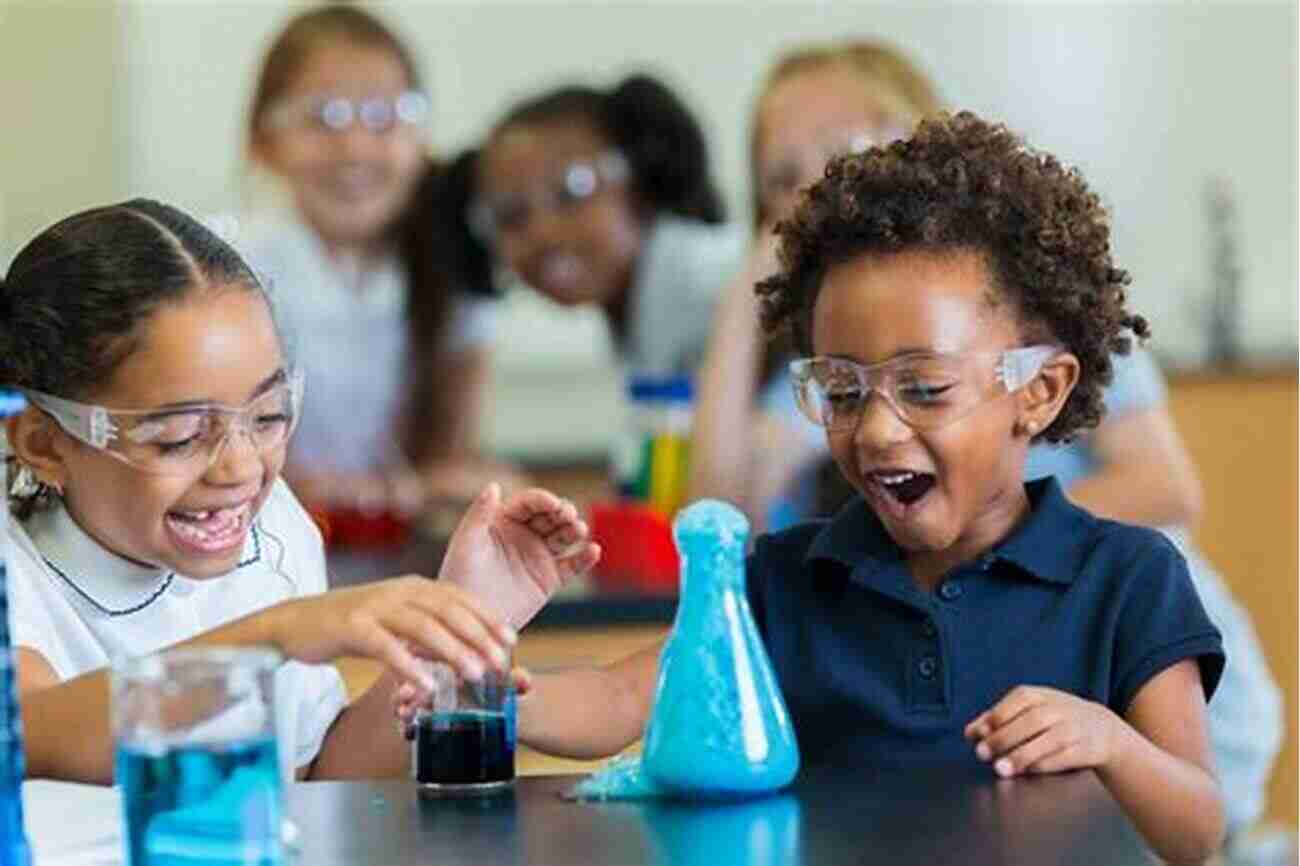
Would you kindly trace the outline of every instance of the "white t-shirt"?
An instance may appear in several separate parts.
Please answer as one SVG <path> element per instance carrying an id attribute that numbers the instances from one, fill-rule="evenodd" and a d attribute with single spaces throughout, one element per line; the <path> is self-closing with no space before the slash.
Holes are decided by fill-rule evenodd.
<path id="1" fill-rule="evenodd" d="M 701 364 L 711 336 L 715 310 L 725 288 L 744 265 L 750 234 L 742 224 L 709 224 L 698 221 L 665 216 L 656 220 L 636 266 L 626 342 L 619 347 L 623 362 L 633 371 L 663 374 L 693 374 Z"/>
<path id="2" fill-rule="evenodd" d="M 42 511 L 23 522 L 10 520 L 8 546 L 8 598 L 13 644 L 40 652 L 62 680 L 109 666 L 113 658 L 147 655 L 284 600 L 325 592 L 327 577 L 321 534 L 281 479 L 277 481 L 254 523 L 237 569 L 222 577 L 200 580 L 132 563 L 108 551 L 82 530 L 61 506 Z M 284 770 L 308 765 L 319 752 L 326 733 L 347 702 L 345 687 L 336 667 L 286 661 L 275 678 L 276 725 Z"/>
<path id="3" fill-rule="evenodd" d="M 398 432 L 412 381 L 406 311 L 408 279 L 396 256 L 358 275 L 331 258 L 314 232 L 296 220 L 281 216 L 257 219 L 242 228 L 234 242 L 269 291 L 293 359 L 306 373 L 306 393 L 302 415 L 291 447 L 294 459 L 316 471 L 364 472 L 400 463 Z M 455 297 L 446 330 L 449 352 L 467 351 L 491 343 L 496 331 L 497 303 L 490 298 L 459 294 Z"/>

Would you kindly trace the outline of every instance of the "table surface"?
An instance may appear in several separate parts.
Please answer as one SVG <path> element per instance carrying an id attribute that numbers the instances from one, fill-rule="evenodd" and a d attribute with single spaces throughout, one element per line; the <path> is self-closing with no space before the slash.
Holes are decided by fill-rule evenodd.
<path id="1" fill-rule="evenodd" d="M 580 776 L 521 777 L 508 794 L 474 799 L 422 800 L 411 782 L 309 783 L 291 785 L 287 802 L 301 832 L 302 852 L 296 862 L 322 866 L 374 863 L 388 866 L 481 864 L 591 864 L 699 866 L 851 866 L 855 864 L 997 866 L 1147 866 L 1152 860 L 1131 825 L 1091 771 L 1002 782 L 988 775 L 938 770 L 869 770 L 847 773 L 804 774 L 789 791 L 763 799 L 730 804 L 649 802 L 573 803 L 560 797 Z"/>

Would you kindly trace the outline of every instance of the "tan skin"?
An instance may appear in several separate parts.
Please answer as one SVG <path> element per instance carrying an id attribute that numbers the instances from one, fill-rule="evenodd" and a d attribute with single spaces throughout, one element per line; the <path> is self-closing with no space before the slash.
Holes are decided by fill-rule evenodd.
<path id="1" fill-rule="evenodd" d="M 1027 684 L 1016 688 L 963 728 L 976 755 L 1005 777 L 1092 768 L 1160 856 L 1174 863 L 1200 863 L 1219 847 L 1224 833 L 1223 804 L 1212 772 L 1200 675 L 1194 662 L 1185 659 L 1154 675 L 1138 692 L 1123 715 L 1070 694 Z M 1056 417 L 1078 378 L 1078 360 L 1064 351 L 1050 360 L 1032 382 L 1013 394 L 995 397 L 951 425 L 922 435 L 904 424 L 881 399 L 870 400 L 856 429 L 832 436 L 832 450 L 843 474 L 866 495 L 904 555 L 917 586 L 931 590 L 952 567 L 975 558 L 1007 536 L 1029 511 L 1022 480 L 1023 460 L 1031 438 Z M 1022 344 L 1020 322 L 1005 304 L 997 304 L 983 260 L 971 253 L 860 256 L 828 269 L 814 310 L 813 343 L 817 351 L 871 365 L 908 351 L 997 352 Z M 602 669 L 538 676 L 520 707 L 520 739 L 540 750 L 586 759 L 620 750 L 640 736 L 650 713 L 661 643 Z M 900 516 L 879 505 L 868 473 L 878 468 L 904 468 L 935 473 L 936 487 L 914 509 Z"/>
<path id="2" fill-rule="evenodd" d="M 260 124 L 250 143 L 250 157 L 285 182 L 292 194 L 298 213 L 341 267 L 351 264 L 362 277 L 391 252 L 390 229 L 409 203 L 430 147 L 424 130 L 401 125 L 379 134 L 356 123 L 344 132 L 325 131 L 305 123 L 282 128 Z M 337 476 L 292 463 L 285 471 L 287 480 L 307 502 L 322 505 L 379 505 L 414 514 L 430 499 L 466 502 L 493 479 L 517 490 L 526 483 L 513 469 L 478 455 L 484 401 L 490 372 L 490 351 L 474 347 L 454 354 L 439 352 L 430 360 L 443 393 L 455 395 L 454 404 L 441 414 L 448 422 L 420 465 L 398 465 L 381 474 Z M 272 100 L 273 104 L 309 102 L 322 95 L 393 99 L 412 87 L 400 59 L 384 49 L 336 39 L 320 43 L 312 50 L 286 92 Z"/>
<path id="3" fill-rule="evenodd" d="M 391 671 L 336 719 L 314 764 L 301 772 L 310 779 L 399 775 L 410 758 L 391 721 L 390 697 L 397 681 L 428 681 L 419 659 L 445 659 L 469 679 L 506 666 L 517 635 L 504 618 L 528 618 L 563 582 L 593 566 L 599 555 L 573 505 L 541 490 L 524 491 L 504 502 L 494 485 L 475 501 L 453 538 L 437 582 L 411 575 L 281 603 L 185 641 L 192 646 L 271 646 L 302 662 L 323 663 L 345 655 L 365 656 L 383 663 Z M 168 568 L 199 579 L 218 580 L 235 566 L 243 540 L 229 551 L 207 554 L 180 545 L 168 529 L 167 512 L 247 500 L 261 508 L 284 461 L 284 446 L 259 455 L 243 436 L 230 436 L 215 461 L 197 478 L 179 478 L 146 474 L 70 437 L 41 412 L 32 407 L 6 423 L 17 456 L 44 482 L 59 489 L 72 519 L 107 550 L 138 564 Z M 196 287 L 184 300 L 161 307 L 140 327 L 139 345 L 104 386 L 81 398 L 114 408 L 153 408 L 187 400 L 242 405 L 284 366 L 281 348 L 264 299 L 244 285 Z M 108 783 L 113 773 L 107 673 L 98 670 L 61 683 L 48 660 L 31 647 L 17 648 L 17 682 L 22 695 L 30 775 Z M 489 582 L 515 603 L 485 602 L 473 593 Z"/>
<path id="4" fill-rule="evenodd" d="M 533 208 L 525 225 L 505 232 L 496 240 L 495 254 L 527 284 L 563 306 L 596 305 L 604 311 L 616 331 L 621 330 L 634 277 L 636 261 L 645 239 L 647 224 L 630 187 L 623 185 L 603 185 L 592 197 L 564 208 Z M 589 161 L 613 145 L 607 138 L 582 118 L 563 118 L 550 122 L 509 126 L 495 133 L 485 150 L 479 166 L 479 192 L 487 201 L 522 194 L 552 182 L 558 172 L 574 161 Z"/>

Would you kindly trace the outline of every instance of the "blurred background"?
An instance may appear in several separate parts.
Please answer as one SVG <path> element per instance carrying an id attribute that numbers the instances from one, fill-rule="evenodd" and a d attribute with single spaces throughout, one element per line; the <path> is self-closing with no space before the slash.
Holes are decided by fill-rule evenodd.
<path id="1" fill-rule="evenodd" d="M 865 3 L 656 2 L 584 4 L 548 1 L 356 3 L 377 14 L 413 49 L 432 103 L 428 126 L 436 154 L 449 155 L 480 141 L 517 99 L 566 82 L 607 88 L 632 71 L 653 72 L 679 94 L 703 126 L 730 217 L 749 225 L 749 125 L 761 79 L 775 57 L 799 42 L 850 37 L 882 38 L 898 47 L 938 85 L 943 104 L 1002 120 L 1038 146 L 1079 167 L 1113 212 L 1115 258 L 1133 274 L 1132 306 L 1154 324 L 1151 349 L 1170 381 L 1169 406 L 1200 474 L 1206 504 L 1194 537 L 1254 619 L 1271 670 L 1285 693 L 1286 742 L 1269 790 L 1268 819 L 1296 825 L 1297 550 L 1296 431 L 1297 282 L 1297 8 L 1293 3 Z M 242 214 L 265 193 L 244 152 L 247 113 L 258 65 L 271 39 L 303 3 L 249 2 L 0 0 L 0 270 L 39 229 L 74 210 L 138 195 L 162 199 L 201 215 Z M 535 292 L 510 291 L 503 300 L 484 421 L 484 449 L 577 496 L 605 475 L 623 407 L 623 374 L 598 311 L 558 308 Z M 629 638 L 603 643 L 536 645 L 532 662 L 613 657 Z"/>
<path id="2" fill-rule="evenodd" d="M 1296 9 L 1291 3 L 959 3 L 565 3 L 564 2 L 368 3 L 412 45 L 432 98 L 431 134 L 438 151 L 450 154 L 484 136 L 506 107 L 525 94 L 573 80 L 607 87 L 628 71 L 652 70 L 678 91 L 705 127 L 728 210 L 743 220 L 747 207 L 748 120 L 763 72 L 784 47 L 807 40 L 859 35 L 883 38 L 901 47 L 939 85 L 944 102 L 1000 118 L 1039 146 L 1079 165 L 1115 212 L 1115 255 L 1134 276 L 1134 305 L 1155 323 L 1154 353 L 1174 366 L 1195 366 L 1207 360 L 1215 266 L 1205 187 L 1216 178 L 1225 182 L 1237 206 L 1232 232 L 1241 271 L 1239 316 L 1242 352 L 1255 361 L 1293 360 L 1297 342 Z M 3 1 L 0 7 L 0 101 L 7 108 L 0 155 L 0 265 L 52 217 L 92 203 L 148 194 L 200 213 L 238 212 L 255 193 L 243 153 L 243 130 L 258 62 L 273 34 L 300 4 L 265 2 Z M 513 300 L 498 353 L 493 406 L 486 423 L 490 445 L 506 453 L 544 457 L 601 453 L 609 443 L 602 425 L 582 421 L 609 416 L 620 388 L 597 322 L 566 314 L 534 327 L 550 311 L 536 296 L 522 294 Z"/>

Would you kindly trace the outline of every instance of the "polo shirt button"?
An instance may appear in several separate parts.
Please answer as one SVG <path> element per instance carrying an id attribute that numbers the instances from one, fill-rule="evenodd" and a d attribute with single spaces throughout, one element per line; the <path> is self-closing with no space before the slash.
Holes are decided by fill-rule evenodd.
<path id="1" fill-rule="evenodd" d="M 957 599 L 963 594 L 963 590 L 960 584 L 956 582 L 950 581 L 940 585 L 939 592 L 941 598 L 947 601 L 952 601 Z"/>
<path id="2" fill-rule="evenodd" d="M 927 637 L 934 637 L 937 633 L 937 629 L 932 619 L 927 619 L 922 622 L 921 628 L 922 634 Z"/>
<path id="3" fill-rule="evenodd" d="M 932 679 L 936 674 L 938 667 L 938 660 L 932 656 L 927 656 L 922 658 L 918 664 L 918 669 L 920 676 L 924 679 Z"/>

